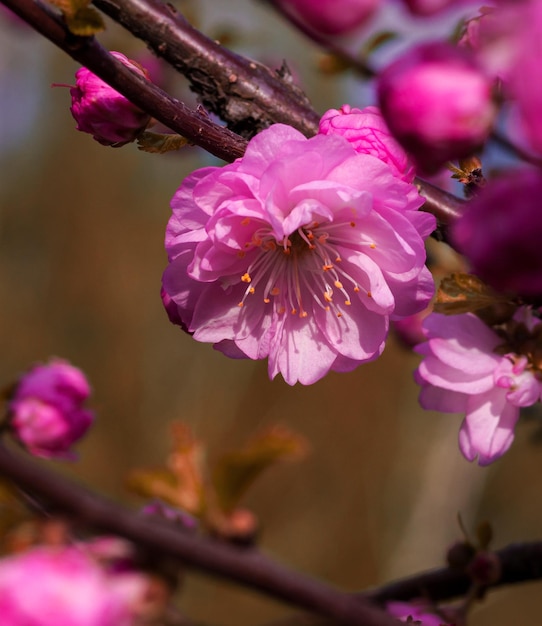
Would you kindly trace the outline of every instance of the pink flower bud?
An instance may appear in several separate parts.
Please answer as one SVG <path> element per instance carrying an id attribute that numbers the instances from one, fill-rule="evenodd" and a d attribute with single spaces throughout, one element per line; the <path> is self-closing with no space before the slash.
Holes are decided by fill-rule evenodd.
<path id="1" fill-rule="evenodd" d="M 72 104 L 70 110 L 77 123 L 77 130 L 91 134 L 95 140 L 104 145 L 118 147 L 133 141 L 146 127 L 150 121 L 150 116 L 138 108 L 127 99 L 87 69 L 83 67 L 76 72 L 76 85 L 70 89 Z M 120 53 L 112 52 L 114 56 L 140 75 L 147 77 L 147 73 L 143 68 Z"/>
<path id="2" fill-rule="evenodd" d="M 94 418 L 93 413 L 81 407 L 91 392 L 83 372 L 63 360 L 54 360 L 48 364 L 36 366 L 21 378 L 9 403 L 10 425 L 16 437 L 32 454 L 46 458 L 56 458 L 73 459 L 74 455 L 69 448 L 86 433 Z"/>
<path id="3" fill-rule="evenodd" d="M 456 246 L 468 259 L 474 273 L 498 290 L 528 297 L 542 295 L 542 256 L 540 248 L 542 239 L 542 214 L 540 208 L 540 198 L 542 194 L 542 177 L 537 170 L 524 169 L 496 179 L 486 186 L 480 194 L 470 201 L 465 212 L 452 227 L 452 237 Z"/>
<path id="4" fill-rule="evenodd" d="M 366 22 L 380 5 L 381 0 L 279 0 L 279 4 L 287 14 L 292 13 L 298 17 L 315 31 L 328 35 L 341 35 L 354 30 Z"/>
<path id="5" fill-rule="evenodd" d="M 436 172 L 447 160 L 468 157 L 483 144 L 491 130 L 496 111 L 492 98 L 492 81 L 481 72 L 466 51 L 446 43 L 436 42 L 415 47 L 383 70 L 379 78 L 378 91 L 381 110 L 392 133 L 414 158 L 417 166 L 421 171 L 428 174 Z"/>
<path id="6" fill-rule="evenodd" d="M 348 140 L 356 152 L 375 156 L 390 166 L 395 176 L 409 183 L 414 180 L 414 169 L 407 155 L 404 150 L 391 134 L 382 115 L 377 107 L 369 106 L 362 110 L 344 104 L 340 110 L 331 109 L 324 114 L 319 124 L 319 133 L 324 135 L 335 134 L 341 135 Z"/>
<path id="7" fill-rule="evenodd" d="M 421 626 L 447 626 L 441 617 L 431 612 L 431 608 L 425 602 L 413 602 L 409 603 L 396 601 L 387 603 L 386 608 L 387 612 L 398 619 L 403 622 L 418 624 Z"/>
<path id="8" fill-rule="evenodd" d="M 146 580 L 137 573 L 108 575 L 85 551 L 74 548 L 49 549 L 36 548 L 25 553 L 0 560 L 0 613 L 2 623 L 16 626 L 130 626 L 134 623 L 138 605 L 141 601 L 146 590 Z"/>

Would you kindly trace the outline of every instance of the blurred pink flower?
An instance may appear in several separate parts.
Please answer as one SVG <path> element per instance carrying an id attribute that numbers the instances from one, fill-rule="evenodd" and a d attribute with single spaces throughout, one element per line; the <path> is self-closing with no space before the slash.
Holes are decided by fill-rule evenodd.
<path id="1" fill-rule="evenodd" d="M 146 128 L 150 121 L 150 116 L 134 105 L 127 99 L 87 69 L 83 67 L 76 72 L 76 85 L 70 88 L 72 103 L 70 110 L 77 123 L 77 130 L 91 134 L 96 141 L 107 146 L 119 147 L 133 141 Z M 142 67 L 119 52 L 110 53 L 138 74 L 147 77 L 147 73 Z"/>
<path id="2" fill-rule="evenodd" d="M 414 624 L 418 623 L 422 626 L 447 626 L 442 618 L 430 612 L 429 608 L 425 603 L 421 604 L 413 602 L 409 603 L 403 602 L 394 602 L 387 603 L 386 608 L 388 613 L 404 622 L 410 619 Z"/>
<path id="3" fill-rule="evenodd" d="M 392 133 L 414 159 L 417 168 L 423 173 L 433 174 L 447 161 L 469 156 L 483 144 L 491 131 L 496 111 L 492 98 L 492 81 L 477 66 L 466 50 L 443 42 L 421 44 L 412 48 L 382 71 L 378 80 L 378 93 L 381 110 Z"/>
<path id="4" fill-rule="evenodd" d="M 342 136 L 321 135 L 308 139 L 291 127 L 276 124 L 251 139 L 244 157 L 222 168 L 207 168 L 194 172 L 183 183 L 171 201 L 173 213 L 165 233 L 169 264 L 163 275 L 164 298 L 171 321 L 179 321 L 199 341 L 211 342 L 230 357 L 260 359 L 269 357 L 269 374 L 272 379 L 280 372 L 288 384 L 312 384 L 330 371 L 348 371 L 377 357 L 383 350 L 390 320 L 406 316 L 424 308 L 433 293 L 433 280 L 425 265 L 424 239 L 436 226 L 433 216 L 417 210 L 423 202 L 415 187 L 394 176 L 389 166 L 369 154 L 357 154 Z"/>
<path id="5" fill-rule="evenodd" d="M 94 419 L 93 413 L 82 406 L 90 393 L 90 388 L 84 375 L 79 369 L 64 361 L 56 359 L 45 365 L 37 365 L 21 377 L 9 402 L 10 425 L 17 439 L 34 455 L 48 458 L 73 459 L 74 455 L 70 450 L 71 446 L 85 434 Z"/>
<path id="6" fill-rule="evenodd" d="M 420 394 L 420 403 L 423 408 L 448 413 L 466 413 L 459 435 L 459 446 L 464 456 L 470 461 L 478 457 L 479 465 L 487 465 L 501 456 L 509 449 L 514 437 L 514 427 L 519 416 L 519 407 L 532 405 L 539 400 L 542 393 L 542 384 L 535 365 L 526 355 L 513 353 L 500 354 L 505 341 L 472 313 L 449 316 L 433 313 L 425 319 L 423 326 L 428 341 L 417 346 L 416 351 L 424 357 L 416 372 L 416 380 L 422 387 Z"/>
<path id="7" fill-rule="evenodd" d="M 452 7 L 456 7 L 463 4 L 472 4 L 473 0 L 403 0 L 403 3 L 407 5 L 411 13 L 417 16 L 430 16 L 438 14 L 440 12 Z"/>
<path id="8" fill-rule="evenodd" d="M 95 561 L 81 550 L 74 548 L 51 549 L 39 547 L 18 555 L 0 559 L 0 613 L 2 622 L 11 626 L 133 626 L 136 608 L 145 592 L 146 582 L 142 576 L 136 573 L 107 575 Z"/>
<path id="9" fill-rule="evenodd" d="M 542 176 L 538 170 L 526 168 L 510 172 L 490 182 L 481 193 L 469 202 L 463 215 L 452 225 L 451 234 L 455 246 L 467 257 L 474 273 L 498 290 L 528 297 L 542 295 L 542 256 L 541 252 L 542 230 L 542 213 L 539 200 L 542 195 Z"/>
<path id="10" fill-rule="evenodd" d="M 287 14 L 291 11 L 315 31 L 328 35 L 338 35 L 350 32 L 363 25 L 373 14 L 380 5 L 382 0 L 277 0 L 277 4 L 283 8 Z"/>
<path id="11" fill-rule="evenodd" d="M 352 108 L 348 105 L 344 105 L 338 110 L 332 109 L 327 111 L 320 120 L 319 130 L 320 134 L 337 134 L 346 138 L 357 153 L 373 155 L 389 165 L 395 175 L 409 183 L 413 181 L 415 174 L 414 169 L 405 151 L 391 134 L 382 115 L 377 107 L 371 106 L 362 109 Z"/>

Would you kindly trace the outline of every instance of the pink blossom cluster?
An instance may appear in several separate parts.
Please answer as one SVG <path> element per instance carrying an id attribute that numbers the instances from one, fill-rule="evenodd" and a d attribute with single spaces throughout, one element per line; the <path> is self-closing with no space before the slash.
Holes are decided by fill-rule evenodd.
<path id="1" fill-rule="evenodd" d="M 492 10 L 484 8 L 478 18 L 468 25 L 463 41 L 476 52 L 480 61 L 489 73 L 502 82 L 504 95 L 517 105 L 523 126 L 524 134 L 533 149 L 542 154 L 542 120 L 540 114 L 542 103 L 542 89 L 539 78 L 540 72 L 540 59 L 542 52 L 542 2 L 538 0 L 501 0 Z"/>
<path id="2" fill-rule="evenodd" d="M 72 547 L 37 547 L 21 554 L 0 559 L 0 622 L 10 626 L 135 626 L 138 605 L 143 599 L 147 584 L 142 575 L 135 573 L 112 574 L 107 572 L 83 549 Z"/>
<path id="3" fill-rule="evenodd" d="M 390 320 L 408 316 L 424 308 L 433 294 L 433 280 L 425 265 L 424 238 L 436 227 L 432 215 L 417 211 L 423 202 L 415 187 L 388 164 L 398 147 L 392 140 L 387 158 L 375 157 L 375 145 L 381 153 L 386 140 L 378 114 L 368 112 L 378 120 L 373 133 L 366 133 L 365 150 L 362 140 L 350 143 L 344 129 L 308 139 L 289 126 L 275 125 L 251 139 L 244 157 L 227 166 L 201 169 L 187 177 L 171 201 L 173 213 L 165 233 L 169 264 L 163 275 L 163 300 L 171 320 L 184 328 L 199 341 L 212 342 L 217 349 L 234 358 L 268 359 L 271 379 L 280 372 L 288 384 L 312 384 L 330 371 L 348 371 L 382 353 Z M 351 118 L 356 128 L 356 112 Z"/>
<path id="4" fill-rule="evenodd" d="M 386 608 L 387 612 L 396 617 L 402 622 L 412 623 L 421 626 L 447 626 L 444 619 L 432 612 L 426 603 L 417 603 L 413 602 L 409 603 L 396 601 L 387 603 Z"/>
<path id="5" fill-rule="evenodd" d="M 477 457 L 480 465 L 486 465 L 496 460 L 508 450 L 514 439 L 514 427 L 518 419 L 520 408 L 533 405 L 542 398 L 542 356 L 536 346 L 542 335 L 542 323 L 529 312 L 520 310 L 515 320 L 498 334 L 472 313 L 450 316 L 433 313 L 424 320 L 423 327 L 428 341 L 417 346 L 416 351 L 424 357 L 414 376 L 421 386 L 420 403 L 423 408 L 449 413 L 465 413 L 459 435 L 459 446 L 464 456 L 471 462 Z"/>
<path id="6" fill-rule="evenodd" d="M 94 414 L 83 406 L 90 394 L 90 388 L 85 376 L 79 369 L 63 360 L 55 359 L 46 364 L 37 365 L 21 377 L 8 404 L 10 426 L 18 440 L 34 455 L 47 458 L 70 459 L 75 457 L 70 447 L 83 436 L 93 422 Z"/>
<path id="7" fill-rule="evenodd" d="M 77 130 L 91 134 L 100 144 L 108 146 L 119 147 L 135 140 L 138 135 L 146 128 L 150 121 L 150 116 L 131 103 L 131 102 L 83 66 L 76 74 L 76 85 L 70 89 L 72 102 L 70 110 L 77 123 Z M 147 72 L 140 65 L 118 52 L 110 53 L 135 72 L 147 78 Z"/>

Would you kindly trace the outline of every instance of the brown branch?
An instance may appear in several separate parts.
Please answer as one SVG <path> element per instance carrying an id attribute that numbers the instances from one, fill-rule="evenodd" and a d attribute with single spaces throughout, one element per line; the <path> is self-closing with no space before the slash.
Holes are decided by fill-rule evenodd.
<path id="1" fill-rule="evenodd" d="M 466 574 L 451 568 L 441 568 L 415 575 L 360 594 L 356 597 L 362 598 L 383 606 L 389 601 L 410 601 L 417 598 L 422 598 L 437 603 L 452 600 L 466 594 L 471 586 L 472 581 Z M 503 586 L 516 584 L 542 579 L 542 542 L 512 544 L 495 552 L 501 567 L 501 574 L 500 579 L 486 588 L 491 590 Z"/>
<path id="2" fill-rule="evenodd" d="M 92 37 L 77 37 L 69 32 L 59 17 L 45 6 L 32 0 L 3 0 L 1 1 L 40 33 L 77 61 L 89 69 L 135 104 L 171 129 L 218 157 L 228 161 L 232 161 L 243 154 L 246 146 L 246 141 L 234 133 L 214 123 L 207 117 L 191 109 L 165 92 L 148 80 L 132 71 L 107 51 Z"/>
<path id="3" fill-rule="evenodd" d="M 19 453 L 14 453 L 0 443 L 0 474 L 34 497 L 52 513 L 62 513 L 87 526 L 97 530 L 122 536 L 147 549 L 179 560 L 183 566 L 197 569 L 207 574 L 218 576 L 264 593 L 272 597 L 332 619 L 335 623 L 347 626 L 396 626 L 397 621 L 379 608 L 350 594 L 339 591 L 324 583 L 290 570 L 252 548 L 237 548 L 219 541 L 187 533 L 175 525 L 162 520 L 140 515 L 87 490 L 50 470 L 45 465 Z"/>
<path id="4" fill-rule="evenodd" d="M 196 31 L 176 11 L 156 0 L 95 0 L 95 4 L 108 11 L 110 16 L 121 21 L 134 34 L 141 37 L 169 61 L 193 78 L 192 86 L 196 89 L 195 75 L 201 85 L 215 85 L 206 93 L 211 102 L 213 90 L 220 92 L 216 97 L 233 98 L 236 104 L 222 113 L 226 119 L 232 114 L 230 122 L 239 123 L 241 108 L 248 116 L 252 107 L 262 107 L 256 117 L 265 109 L 265 123 L 284 122 L 311 136 L 317 132 L 319 115 L 305 102 L 295 102 L 297 96 L 267 68 L 231 53 Z M 170 128 L 219 158 L 230 161 L 243 155 L 247 141 L 234 133 L 214 123 L 204 115 L 192 110 L 147 80 L 131 71 L 111 55 L 93 38 L 76 37 L 69 32 L 59 18 L 38 2 L 31 0 L 0 0 L 47 38 L 141 108 Z M 460 214 L 463 201 L 425 181 L 417 179 L 419 190 L 426 200 L 423 209 L 434 214 L 441 225 L 445 225 Z M 224 81 L 231 87 L 228 93 Z M 182 62 L 183 52 L 188 55 Z M 230 82 L 234 74 L 237 81 Z"/>
<path id="5" fill-rule="evenodd" d="M 187 77 L 193 90 L 199 95 L 204 106 L 227 122 L 231 129 L 249 138 L 273 123 L 284 123 L 293 126 L 308 136 L 315 134 L 318 128 L 319 117 L 310 104 L 305 94 L 291 81 L 288 73 L 282 78 L 266 66 L 236 54 L 212 40 L 191 26 L 187 21 L 174 7 L 159 0 L 93 0 L 94 5 L 150 46 L 154 52 Z"/>

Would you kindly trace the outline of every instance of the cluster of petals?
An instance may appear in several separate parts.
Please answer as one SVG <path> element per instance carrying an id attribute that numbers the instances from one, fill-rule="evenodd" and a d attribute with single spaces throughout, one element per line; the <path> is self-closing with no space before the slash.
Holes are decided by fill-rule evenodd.
<path id="1" fill-rule="evenodd" d="M 542 256 L 540 248 L 542 237 L 542 215 L 539 198 L 542 194 L 542 175 L 536 169 L 522 168 L 508 173 L 492 181 L 474 198 L 470 201 L 466 210 L 453 224 L 451 233 L 455 247 L 467 257 L 474 273 L 499 291 L 529 297 L 539 296 L 542 292 Z"/>
<path id="2" fill-rule="evenodd" d="M 70 110 L 77 123 L 77 130 L 91 134 L 96 141 L 103 145 L 119 147 L 133 141 L 146 128 L 150 121 L 150 116 L 138 108 L 122 95 L 86 68 L 82 67 L 76 73 L 76 85 L 70 88 L 71 102 Z M 118 52 L 110 53 L 131 69 L 142 76 L 147 77 L 147 73 L 140 65 Z"/>
<path id="3" fill-rule="evenodd" d="M 415 46 L 385 68 L 380 74 L 378 80 L 378 96 L 381 109 L 389 128 L 401 144 L 411 155 L 419 171 L 428 174 L 435 173 L 446 161 L 467 157 L 484 143 L 492 128 L 496 112 L 492 96 L 493 80 L 478 65 L 466 49 L 442 42 L 430 42 Z"/>
<path id="4" fill-rule="evenodd" d="M 330 371 L 350 371 L 359 364 L 376 358 L 383 350 L 390 320 L 410 315 L 424 308 L 433 293 L 433 281 L 425 264 L 424 238 L 435 228 L 434 216 L 417 210 L 423 202 L 415 187 L 396 176 L 388 164 L 370 154 L 359 154 L 343 136 L 321 134 L 309 139 L 291 127 L 277 124 L 251 139 L 244 157 L 222 168 L 212 167 L 196 171 L 185 180 L 171 201 L 172 213 L 165 235 L 169 264 L 164 273 L 162 297 L 170 318 L 200 341 L 210 342 L 230 357 L 268 360 L 269 377 L 273 378 L 280 372 L 287 383 L 312 384 Z"/>
<path id="5" fill-rule="evenodd" d="M 2 623 L 12 626 L 134 626 L 138 606 L 143 599 L 147 584 L 143 576 L 136 573 L 114 574 L 108 573 L 90 556 L 83 549 L 72 547 L 36 547 L 26 552 L 0 560 L 0 613 Z"/>
<path id="6" fill-rule="evenodd" d="M 299 18 L 313 30 L 324 35 L 341 35 L 355 30 L 363 25 L 375 12 L 383 0 L 279 0 L 278 5 L 285 11 L 287 15 L 292 13 Z"/>
<path id="7" fill-rule="evenodd" d="M 347 104 L 338 109 L 328 110 L 322 117 L 319 124 L 319 134 L 334 134 L 342 136 L 349 141 L 355 151 L 361 154 L 370 154 L 389 165 L 395 175 L 405 181 L 410 183 L 414 180 L 415 174 L 414 167 L 404 150 L 392 135 L 379 109 L 374 106 L 369 106 L 363 109 L 353 108 Z"/>
<path id="8" fill-rule="evenodd" d="M 477 457 L 480 465 L 487 465 L 503 455 L 513 442 L 515 425 L 519 416 L 520 407 L 530 406 L 540 400 L 542 392 L 542 382 L 526 355 L 512 353 L 502 354 L 495 350 L 503 345 L 503 338 L 472 313 L 450 316 L 433 313 L 425 319 L 423 326 L 428 341 L 417 346 L 416 351 L 424 357 L 414 376 L 421 386 L 420 403 L 423 408 L 448 413 L 464 413 L 465 417 L 459 433 L 459 446 L 464 456 L 471 462 Z"/>
<path id="9" fill-rule="evenodd" d="M 71 459 L 75 456 L 70 447 L 85 434 L 93 421 L 95 415 L 83 406 L 90 394 L 90 388 L 85 376 L 80 370 L 67 362 L 57 359 L 45 364 L 37 365 L 21 377 L 10 399 L 9 406 L 10 426 L 17 439 L 34 455 L 46 458 Z"/>

